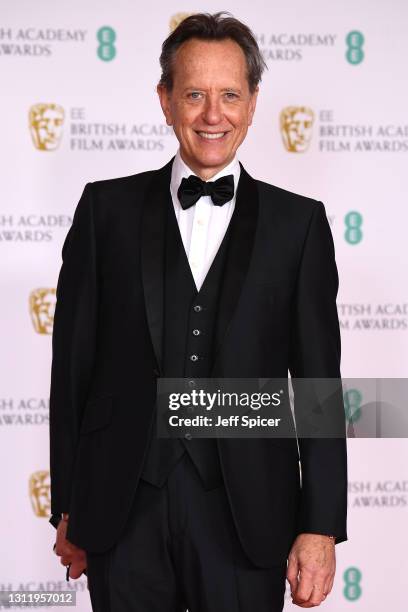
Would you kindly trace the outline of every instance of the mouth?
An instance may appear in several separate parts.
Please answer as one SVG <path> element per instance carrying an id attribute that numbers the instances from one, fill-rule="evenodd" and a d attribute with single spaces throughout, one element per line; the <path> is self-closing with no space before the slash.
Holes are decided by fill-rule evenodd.
<path id="1" fill-rule="evenodd" d="M 210 141 L 217 141 L 223 139 L 228 133 L 228 131 L 212 132 L 200 131 L 196 131 L 196 134 L 203 139 Z"/>

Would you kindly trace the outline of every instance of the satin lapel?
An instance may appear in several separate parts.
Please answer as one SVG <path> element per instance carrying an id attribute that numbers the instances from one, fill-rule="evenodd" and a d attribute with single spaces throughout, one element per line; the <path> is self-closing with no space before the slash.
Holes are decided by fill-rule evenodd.
<path id="1" fill-rule="evenodd" d="M 241 164 L 241 172 L 238 184 L 235 209 L 230 222 L 230 233 L 226 263 L 224 270 L 223 281 L 220 299 L 216 332 L 214 359 L 214 365 L 221 345 L 227 331 L 237 305 L 247 273 L 252 253 L 257 225 L 259 201 L 256 182 L 245 170 Z"/>
<path id="2" fill-rule="evenodd" d="M 171 171 L 174 156 L 165 166 L 154 172 L 145 196 L 143 206 L 143 214 L 141 232 L 141 261 L 142 279 L 147 320 L 158 367 L 158 375 L 162 374 L 162 340 L 163 334 L 164 262 L 165 229 L 166 209 L 167 204 L 171 203 L 170 187 Z"/>

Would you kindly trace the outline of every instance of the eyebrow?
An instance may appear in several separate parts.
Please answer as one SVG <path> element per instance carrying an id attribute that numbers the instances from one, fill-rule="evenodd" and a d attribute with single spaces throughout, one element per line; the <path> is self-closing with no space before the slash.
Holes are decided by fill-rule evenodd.
<path id="1" fill-rule="evenodd" d="M 230 87 L 226 87 L 221 89 L 222 92 L 228 92 L 226 91 L 232 92 L 230 91 L 237 93 L 242 93 L 241 89 L 237 87 L 232 87 L 234 86 Z M 189 90 L 200 91 L 204 90 L 205 88 L 190 86 L 184 88 L 184 92 Z"/>

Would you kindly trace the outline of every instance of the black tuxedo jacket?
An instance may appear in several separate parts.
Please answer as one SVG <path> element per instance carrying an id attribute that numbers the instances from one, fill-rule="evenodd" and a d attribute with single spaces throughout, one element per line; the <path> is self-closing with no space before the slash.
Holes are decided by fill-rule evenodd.
<path id="1" fill-rule="evenodd" d="M 162 370 L 164 213 L 168 200 L 172 159 L 163 168 L 126 177 L 86 184 L 62 249 L 62 264 L 58 279 L 52 344 L 53 348 L 50 397 L 51 514 L 70 513 L 66 538 L 82 548 L 99 553 L 115 544 L 128 518 L 140 475 L 153 418 L 157 380 Z M 242 166 L 237 192 L 243 216 L 231 234 L 216 328 L 216 348 L 212 375 L 219 377 L 287 377 L 289 368 L 292 377 L 340 377 L 340 337 L 336 301 L 338 278 L 332 236 L 322 203 L 253 179 Z M 298 448 L 295 439 L 216 439 L 226 488 L 239 537 L 250 559 L 261 568 L 284 562 L 297 533 L 305 532 L 337 535 L 337 543 L 346 539 L 347 482 L 346 439 L 299 439 L 302 478 L 300 486 Z"/>

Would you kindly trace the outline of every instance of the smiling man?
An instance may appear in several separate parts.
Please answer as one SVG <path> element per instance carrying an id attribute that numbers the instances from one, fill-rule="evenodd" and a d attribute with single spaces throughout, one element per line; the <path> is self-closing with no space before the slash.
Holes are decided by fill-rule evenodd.
<path id="1" fill-rule="evenodd" d="M 249 83 L 247 75 L 248 70 L 244 52 L 237 42 L 229 38 L 218 40 L 204 40 L 193 38 L 187 40 L 178 48 L 176 60 L 171 53 L 174 49 L 164 46 L 162 58 L 163 73 L 158 89 L 161 105 L 168 124 L 172 125 L 180 144 L 180 157 L 192 172 L 207 181 L 212 178 L 234 160 L 238 148 L 244 139 L 254 114 L 258 89 L 255 80 Z M 258 56 L 257 72 L 262 69 L 262 60 Z M 173 64 L 176 61 L 177 69 L 173 71 Z"/>
<path id="2" fill-rule="evenodd" d="M 319 605 L 331 591 L 335 572 L 335 543 L 346 541 L 347 471 L 345 439 L 297 439 L 239 438 L 159 438 L 156 434 L 156 378 L 185 378 L 191 390 L 200 378 L 287 378 L 340 378 L 340 336 L 336 305 L 338 278 L 332 238 L 323 203 L 253 179 L 236 157 L 253 119 L 264 62 L 250 28 L 224 13 L 191 15 L 182 22 L 163 43 L 161 58 L 162 75 L 157 90 L 167 124 L 173 127 L 180 145 L 175 157 L 160 169 L 86 185 L 63 246 L 54 322 L 50 401 L 51 523 L 57 527 L 56 552 L 74 579 L 86 571 L 93 610 L 149 612 L 278 612 L 283 608 L 286 577 L 290 584 L 293 602 L 304 608 Z M 334 407 L 342 419 L 341 401 Z"/>

